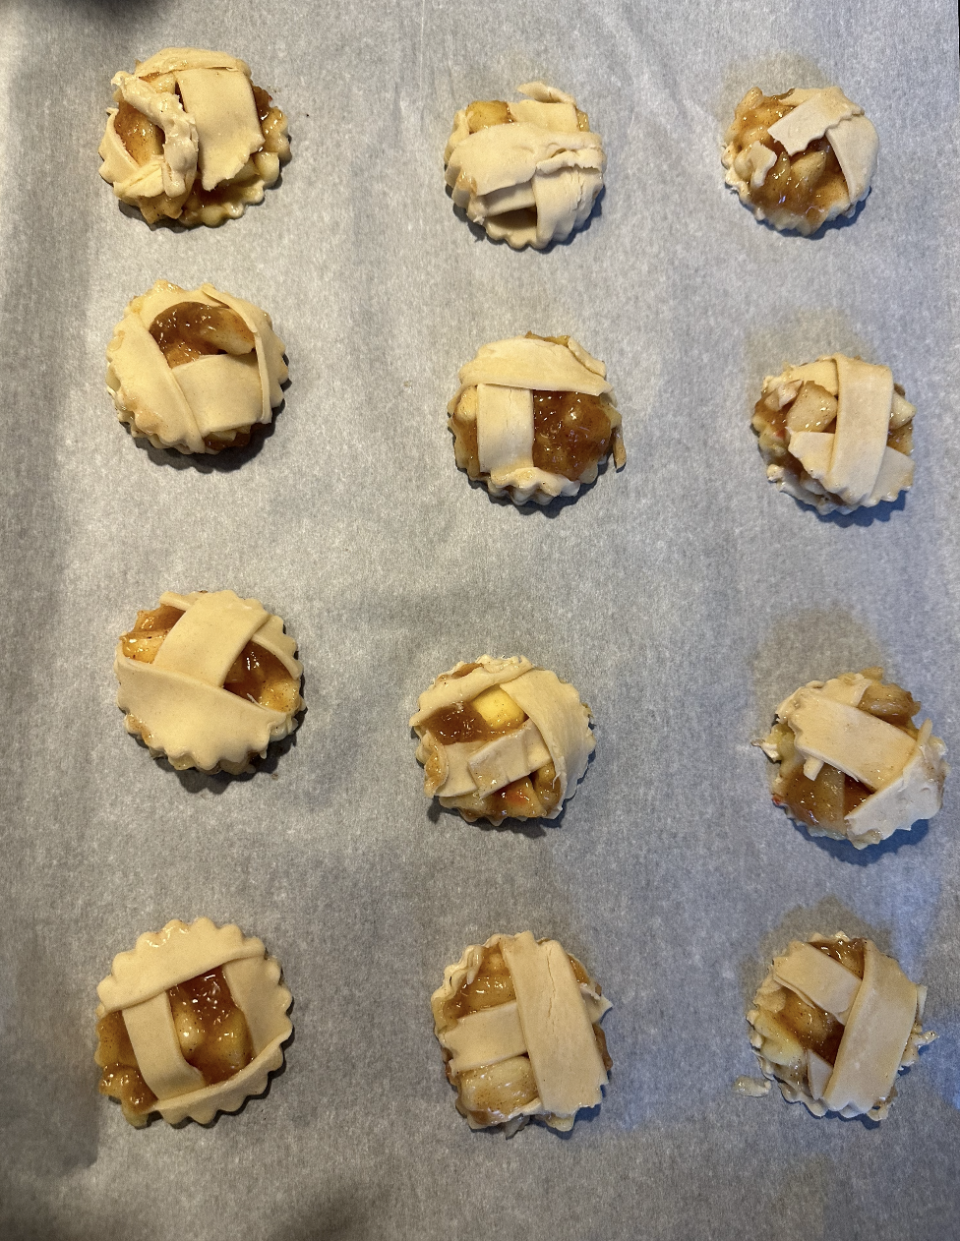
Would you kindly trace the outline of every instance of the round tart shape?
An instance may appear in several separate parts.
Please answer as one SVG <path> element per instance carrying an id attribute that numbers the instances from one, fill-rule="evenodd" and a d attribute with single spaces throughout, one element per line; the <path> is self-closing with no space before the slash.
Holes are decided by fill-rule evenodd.
<path id="1" fill-rule="evenodd" d="M 507 496 L 518 506 L 532 501 L 544 505 L 558 496 L 571 496 L 596 479 L 600 465 L 612 452 L 617 470 L 626 463 L 620 415 L 615 406 L 604 366 L 569 336 L 543 338 L 528 332 L 525 337 L 515 337 L 487 344 L 459 372 L 460 388 L 447 407 L 457 463 L 473 479 L 483 481 L 492 496 Z"/>
<path id="2" fill-rule="evenodd" d="M 206 1125 L 218 1111 L 236 1112 L 248 1097 L 264 1093 L 270 1072 L 282 1067 L 282 1045 L 293 1031 L 287 1012 L 293 997 L 281 983 L 281 967 L 258 938 L 246 938 L 235 924 L 219 927 L 203 916 L 189 925 L 173 919 L 158 934 L 141 934 L 134 949 L 114 957 L 111 974 L 98 985 L 96 1064 L 102 1068 L 99 1091 L 120 1100 L 124 1116 L 134 1127 L 143 1127 L 154 1112 L 173 1125 L 189 1118 Z"/>
<path id="3" fill-rule="evenodd" d="M 793 89 L 783 94 L 767 96 L 756 86 L 737 105 L 734 120 L 726 132 L 722 163 L 727 170 L 726 181 L 759 220 L 766 220 L 780 231 L 794 230 L 809 236 L 829 220 L 854 214 L 858 203 L 867 196 L 877 160 L 878 142 L 876 131 L 859 106 L 851 102 L 837 86 L 824 89 Z"/>
<path id="4" fill-rule="evenodd" d="M 494 240 L 505 240 L 513 249 L 542 249 L 554 241 L 561 241 L 586 223 L 603 183 L 605 159 L 600 136 L 590 131 L 587 115 L 578 108 L 572 96 L 538 81 L 525 84 L 517 89 L 524 99 L 511 103 L 503 101 L 476 101 L 457 112 L 444 155 L 446 184 L 451 187 L 454 202 Z"/>
<path id="5" fill-rule="evenodd" d="M 436 796 L 442 806 L 457 809 L 467 822 L 485 819 L 497 826 L 505 819 L 555 819 L 583 776 L 595 743 L 590 728 L 591 713 L 572 686 L 520 656 L 503 659 L 483 656 L 473 663 L 460 663 L 435 679 L 418 700 L 418 710 L 409 720 L 420 741 L 415 755 L 424 768 L 424 791 L 428 797 Z"/>
<path id="6" fill-rule="evenodd" d="M 537 940 L 527 931 L 514 936 L 495 934 L 482 945 L 468 946 L 458 962 L 445 968 L 443 985 L 430 997 L 436 1035 L 442 1046 L 448 1080 L 457 1088 L 456 1107 L 474 1129 L 502 1125 L 508 1137 L 535 1118 L 560 1131 L 572 1130 L 578 1110 L 599 1106 L 612 1064 L 600 1022 L 611 1005 L 581 964 L 552 939 Z"/>
<path id="7" fill-rule="evenodd" d="M 219 291 L 208 283 L 189 291 L 161 279 L 146 293 L 130 301 L 107 349 L 107 387 L 122 421 L 135 437 L 146 437 L 154 447 L 190 454 L 213 454 L 226 447 L 243 447 L 249 442 L 254 425 L 271 423 L 273 409 L 283 401 L 281 385 L 288 376 L 283 343 L 274 333 L 270 316 L 252 303 Z"/>
<path id="8" fill-rule="evenodd" d="M 881 953 L 870 939 L 850 939 L 840 931 L 832 936 L 813 934 L 808 942 L 792 941 L 785 955 L 776 957 L 746 1016 L 751 1026 L 750 1040 L 765 1078 L 775 1080 L 787 1102 L 801 1101 L 816 1117 L 831 1112 L 847 1118 L 863 1115 L 878 1121 L 884 1118 L 896 1093 L 897 1073 L 915 1062 L 921 1049 L 937 1036 L 921 1027 L 927 988 L 910 982 L 894 959 Z"/>
<path id="9" fill-rule="evenodd" d="M 844 513 L 894 500 L 913 483 L 912 434 L 915 407 L 910 404 L 888 368 L 836 353 L 799 366 L 787 366 L 781 375 L 767 376 L 751 422 L 759 437 L 760 452 L 767 464 L 767 477 L 780 489 L 825 514 L 835 510 Z"/>
<path id="10" fill-rule="evenodd" d="M 165 217 L 188 226 L 213 225 L 242 215 L 247 204 L 262 201 L 264 188 L 278 180 L 280 165 L 290 157 L 286 118 L 264 90 L 252 84 L 248 64 L 226 53 L 190 48 L 166 48 L 136 66 L 134 74 L 119 71 L 112 80 L 117 109 L 108 109 L 108 123 L 98 151 L 103 161 L 99 174 L 112 185 L 117 199 L 137 208 L 150 225 Z"/>
<path id="11" fill-rule="evenodd" d="M 794 821 L 805 825 L 810 835 L 848 839 L 858 850 L 881 841 L 896 831 L 930 818 L 940 809 L 943 785 L 947 772 L 944 743 L 932 734 L 932 723 L 927 719 L 918 730 L 911 721 L 922 706 L 897 684 L 883 682 L 883 668 L 875 667 L 802 686 L 779 705 L 773 729 L 759 745 L 770 760 L 780 764 L 773 785 L 773 799 Z"/>
<path id="12" fill-rule="evenodd" d="M 154 757 L 166 757 L 177 771 L 194 767 L 211 774 L 221 770 L 237 775 L 253 769 L 252 758 L 265 756 L 269 744 L 293 733 L 303 703 L 299 691 L 303 665 L 295 658 L 296 641 L 285 633 L 281 617 L 269 614 L 256 599 L 241 599 L 229 589 L 215 592 L 163 593 L 156 609 L 138 612 L 136 626 L 118 640 L 114 668 L 119 684 L 117 704 L 125 713 L 126 731 L 140 735 Z"/>

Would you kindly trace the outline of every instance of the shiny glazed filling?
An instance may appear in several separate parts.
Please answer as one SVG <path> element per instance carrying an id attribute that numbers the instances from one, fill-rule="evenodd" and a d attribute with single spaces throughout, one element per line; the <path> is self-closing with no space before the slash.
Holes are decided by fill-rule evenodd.
<path id="1" fill-rule="evenodd" d="M 485 797 L 474 795 L 470 800 L 476 801 L 476 809 L 460 805 L 462 798 L 451 799 L 471 820 L 481 817 L 525 819 L 537 818 L 550 813 L 560 801 L 560 786 L 554 764 L 548 761 L 535 772 L 511 782 Z M 466 742 L 488 741 L 517 730 L 526 720 L 527 716 L 516 707 L 516 713 L 509 721 L 499 724 L 489 722 L 470 702 L 443 707 L 427 718 L 420 727 L 422 733 L 430 732 L 441 744 L 448 745 Z M 472 669 L 468 667 L 455 675 L 462 676 Z"/>
<path id="2" fill-rule="evenodd" d="M 167 990 L 180 1049 L 184 1059 L 201 1073 L 206 1087 L 227 1080 L 249 1064 L 253 1057 L 253 1046 L 245 1017 L 234 1002 L 221 969 L 217 968 Z M 127 1117 L 143 1117 L 158 1100 L 142 1078 L 121 1011 L 115 1009 L 97 1022 L 98 1046 L 95 1060 L 103 1069 L 99 1085 L 100 1093 L 119 1099 Z"/>
<path id="3" fill-rule="evenodd" d="M 828 1012 L 801 999 L 796 993 L 787 988 L 777 987 L 772 993 L 763 997 L 754 1026 L 764 1039 L 759 1052 L 776 1066 L 776 1077 L 802 1087 L 807 1084 L 806 1051 L 812 1051 L 831 1066 L 835 1064 L 845 1026 Z M 853 939 L 814 943 L 810 945 L 834 959 L 859 978 L 863 978 L 865 939 Z"/>
<path id="4" fill-rule="evenodd" d="M 775 725 L 773 732 L 781 758 L 779 772 L 774 785 L 773 801 L 784 807 L 794 819 L 807 825 L 835 835 L 845 835 L 844 819 L 872 793 L 871 789 L 826 762 L 815 780 L 809 780 L 803 773 L 804 758 L 795 750 L 794 734 L 788 725 L 782 722 Z M 881 683 L 882 669 L 865 669 L 862 674 L 875 679 L 865 691 L 858 708 L 895 726 L 915 739 L 919 733 L 910 720 L 922 707 L 908 692 L 893 683 Z"/>
<path id="5" fill-rule="evenodd" d="M 238 314 L 227 306 L 210 306 L 197 302 L 186 301 L 172 306 L 157 316 L 149 330 L 171 368 L 182 365 L 205 355 L 224 353 L 240 357 L 252 351 L 255 345 L 254 335 Z"/>
<path id="6" fill-rule="evenodd" d="M 827 432 L 835 425 L 838 400 L 818 384 L 807 381 L 802 384 L 795 397 L 780 408 L 777 388 L 764 395 L 755 405 L 752 424 L 759 436 L 761 450 L 770 460 L 783 467 L 802 482 L 810 478 L 800 462 L 789 453 L 789 435 L 802 431 Z M 912 418 L 901 425 L 888 429 L 887 446 L 907 456 L 912 454 Z M 830 499 L 839 506 L 845 505 L 843 499 L 831 494 Z M 903 398 L 904 392 L 900 385 L 895 385 L 895 391 Z"/>
<path id="7" fill-rule="evenodd" d="M 248 642 L 227 673 L 223 688 L 239 697 L 251 700 L 261 706 L 285 714 L 296 711 L 299 696 L 299 684 L 275 655 L 253 642 Z M 184 614 L 178 609 L 167 604 L 152 610 L 138 611 L 136 626 L 120 638 L 124 657 L 146 663 L 152 663 L 166 636 Z"/>
<path id="8" fill-rule="evenodd" d="M 537 1087 L 529 1057 L 524 1054 L 494 1064 L 454 1074 L 447 1068 L 448 1079 L 459 1089 L 458 1105 L 480 1125 L 491 1125 L 504 1122 L 517 1111 L 537 1098 Z M 495 1007 L 516 998 L 512 980 L 499 946 L 483 948 L 479 969 L 473 983 L 465 984 L 443 1005 L 444 1018 L 451 1022 L 483 1009 Z M 612 1066 L 602 1028 L 594 1023 L 593 1030 L 605 1068 L 609 1072 Z M 567 954 L 578 983 L 594 986 L 580 962 Z"/>
<path id="9" fill-rule="evenodd" d="M 608 456 L 612 446 L 613 426 L 607 412 L 608 404 L 604 398 L 582 393 L 545 391 L 532 392 L 534 407 L 534 438 L 531 455 L 534 466 L 544 471 L 578 481 Z M 472 479 L 484 476 L 480 466 L 476 420 L 464 418 L 458 409 L 450 419 L 458 461 Z"/>
<path id="10" fill-rule="evenodd" d="M 471 134 L 487 128 L 502 124 L 515 123 L 509 111 L 509 104 L 501 99 L 491 101 L 474 101 L 466 108 L 468 129 Z M 576 107 L 578 130 L 589 133 L 589 121 L 586 113 Z"/>
<path id="11" fill-rule="evenodd" d="M 749 201 L 771 215 L 778 211 L 786 211 L 817 226 L 825 220 L 831 208 L 837 204 L 849 205 L 849 191 L 835 154 L 826 136 L 813 141 L 802 151 L 790 156 L 780 144 L 770 137 L 768 129 L 796 107 L 783 102 L 788 93 L 766 97 L 758 88 L 752 88 L 737 107 L 734 121 L 727 133 L 727 142 L 733 144 L 735 156 L 757 141 L 777 154 L 777 161 L 767 173 L 762 186 L 748 188 Z"/>

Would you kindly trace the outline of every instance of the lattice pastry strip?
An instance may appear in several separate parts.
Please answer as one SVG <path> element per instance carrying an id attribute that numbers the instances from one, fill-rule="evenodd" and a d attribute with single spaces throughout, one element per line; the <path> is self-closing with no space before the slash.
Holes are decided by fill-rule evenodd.
<path id="1" fill-rule="evenodd" d="M 767 96 L 754 87 L 737 106 L 734 120 L 726 134 L 722 163 L 728 169 L 726 180 L 759 220 L 768 220 L 775 228 L 810 235 L 829 220 L 854 214 L 858 203 L 867 196 L 877 160 L 878 142 L 875 129 L 858 105 L 851 102 L 837 86 L 824 89 L 795 89 L 781 95 Z"/>
<path id="2" fill-rule="evenodd" d="M 515 250 L 528 245 L 540 250 L 555 240 L 563 240 L 587 221 L 603 183 L 605 159 L 600 136 L 589 131 L 587 116 L 578 109 L 572 96 L 538 81 L 517 88 L 525 98 L 519 102 L 489 101 L 476 102 L 458 112 L 444 154 L 446 183 L 451 187 L 454 202 L 465 210 L 469 219 L 482 226 L 493 239 L 504 240 Z"/>
<path id="3" fill-rule="evenodd" d="M 912 426 L 915 410 L 895 383 L 889 369 L 837 353 L 800 366 L 788 366 L 781 375 L 766 377 L 753 419 L 761 453 L 768 464 L 767 475 L 780 489 L 825 513 L 835 510 L 847 512 L 893 500 L 913 483 Z"/>
<path id="4" fill-rule="evenodd" d="M 777 707 L 777 723 L 760 745 L 770 760 L 781 764 L 773 787 L 773 798 L 793 819 L 806 825 L 809 833 L 848 839 L 858 850 L 883 840 L 899 829 L 909 829 L 914 822 L 931 818 L 940 809 L 943 785 L 947 772 L 944 743 L 933 735 L 929 719 L 918 729 L 910 722 L 921 706 L 899 686 L 882 682 L 883 669 L 869 668 L 860 673 L 847 673 L 825 682 L 814 681 L 798 689 Z"/>
<path id="5" fill-rule="evenodd" d="M 765 1077 L 777 1080 L 785 1100 L 802 1102 L 818 1117 L 830 1111 L 845 1117 L 864 1115 L 876 1120 L 884 1118 L 896 1093 L 895 1082 L 900 1070 L 915 1062 L 920 1048 L 934 1039 L 935 1035 L 922 1029 L 922 1016 L 927 988 L 911 983 L 895 960 L 882 954 L 870 939 L 850 939 L 841 932 L 830 937 L 814 934 L 808 942 L 792 941 L 785 955 L 775 958 L 747 1016 L 752 1028 L 750 1038 Z"/>
<path id="6" fill-rule="evenodd" d="M 218 1110 L 235 1112 L 248 1096 L 260 1094 L 266 1089 L 269 1073 L 283 1065 L 282 1046 L 293 1030 L 286 1014 L 292 997 L 282 983 L 279 962 L 267 955 L 260 939 L 244 937 L 236 925 L 218 927 L 205 917 L 189 925 L 174 919 L 158 933 L 141 935 L 134 950 L 114 957 L 111 974 L 99 984 L 97 1064 L 102 1068 L 101 1091 L 121 1099 L 126 1119 L 139 1128 L 156 1112 L 173 1125 L 188 1117 L 207 1124 Z"/>
<path id="7" fill-rule="evenodd" d="M 514 936 L 494 935 L 483 945 L 468 946 L 459 962 L 445 969 L 444 982 L 431 998 L 436 1034 L 445 1054 L 448 1078 L 458 1089 L 457 1106 L 473 1129 L 503 1124 L 509 1135 L 533 1117 L 563 1131 L 572 1128 L 578 1110 L 598 1106 L 611 1064 L 599 1022 L 611 1006 L 580 964 L 554 940 L 535 940 L 529 931 Z"/>
<path id="8" fill-rule="evenodd" d="M 550 671 L 534 667 L 523 657 L 500 659 L 482 656 L 475 663 L 461 663 L 438 677 L 418 699 L 418 710 L 409 722 L 420 738 L 416 756 L 425 769 L 425 794 L 437 797 L 442 806 L 457 809 L 468 822 L 482 818 L 498 825 L 505 818 L 555 818 L 560 814 L 565 798 L 573 795 L 594 747 L 589 709 L 581 703 L 577 691 Z"/>
<path id="9" fill-rule="evenodd" d="M 517 506 L 531 501 L 545 505 L 558 496 L 571 496 L 596 479 L 600 465 L 611 452 L 618 470 L 626 463 L 620 419 L 603 365 L 570 337 L 542 338 L 529 334 L 487 344 L 459 371 L 460 387 L 448 407 L 457 463 L 472 478 L 483 481 L 492 495 L 509 497 Z"/>
<path id="10" fill-rule="evenodd" d="M 225 53 L 189 48 L 167 48 L 137 65 L 134 75 L 118 71 L 112 82 L 117 109 L 110 109 L 99 153 L 104 162 L 99 171 L 119 199 L 138 208 L 149 224 L 166 217 L 188 225 L 215 225 L 243 214 L 246 204 L 262 201 L 264 187 L 278 180 L 281 163 L 290 157 L 286 118 L 267 93 L 252 85 L 249 67 L 242 61 Z"/>
<path id="11" fill-rule="evenodd" d="M 107 387 L 123 423 L 128 424 L 134 436 L 145 436 L 156 448 L 172 448 L 183 453 L 211 453 L 248 443 L 253 426 L 271 422 L 273 409 L 284 400 L 281 385 L 288 376 L 283 343 L 274 333 L 270 316 L 252 303 L 225 293 L 207 283 L 188 291 L 161 279 L 149 292 L 130 301 L 107 349 Z"/>
<path id="12" fill-rule="evenodd" d="M 116 703 L 126 713 L 126 730 L 141 735 L 154 757 L 166 756 L 178 771 L 195 766 L 210 773 L 222 769 L 236 774 L 250 769 L 253 754 L 263 757 L 270 742 L 284 738 L 296 728 L 296 714 L 303 706 L 298 690 L 303 667 L 295 657 L 296 641 L 284 632 L 282 619 L 268 613 L 256 599 L 241 599 L 230 590 L 179 595 L 170 591 L 161 596 L 159 613 L 172 612 L 169 630 L 161 636 L 150 621 L 158 614 L 141 614 L 147 624 L 124 636 L 118 645 L 114 668 L 120 686 Z M 254 688 L 277 707 L 265 706 L 253 692 Z M 236 674 L 238 693 L 224 686 Z"/>

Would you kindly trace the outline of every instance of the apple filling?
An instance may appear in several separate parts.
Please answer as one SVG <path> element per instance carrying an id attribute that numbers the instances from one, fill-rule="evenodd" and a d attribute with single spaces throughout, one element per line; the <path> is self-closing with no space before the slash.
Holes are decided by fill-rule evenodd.
<path id="1" fill-rule="evenodd" d="M 226 305 L 211 306 L 198 302 L 186 301 L 172 306 L 157 316 L 149 330 L 171 368 L 181 366 L 202 356 L 223 353 L 238 357 L 250 354 L 255 348 L 255 336 L 240 316 Z M 250 442 L 252 427 L 248 425 L 219 435 L 203 436 L 203 443 L 208 450 L 216 451 L 224 447 L 244 447 Z"/>
<path id="2" fill-rule="evenodd" d="M 804 771 L 805 758 L 796 750 L 794 731 L 788 723 L 778 720 L 765 743 L 778 753 L 780 765 L 773 787 L 773 800 L 798 822 L 835 836 L 846 837 L 845 818 L 870 796 L 873 790 L 836 767 L 824 762 L 815 778 L 810 780 Z M 867 668 L 861 673 L 871 681 L 857 704 L 857 709 L 893 725 L 914 740 L 920 735 L 912 720 L 922 706 L 897 684 L 882 682 L 882 668 Z"/>
<path id="3" fill-rule="evenodd" d="M 757 1008 L 751 1021 L 762 1040 L 757 1051 L 776 1068 L 776 1078 L 812 1095 L 817 1095 L 807 1078 L 809 1060 L 805 1052 L 811 1052 L 831 1066 L 835 1065 L 845 1026 L 831 1014 L 805 999 L 789 988 L 781 986 L 766 986 L 756 1000 Z M 838 962 L 859 979 L 863 979 L 865 940 L 834 938 L 827 941 L 813 942 L 809 945 Z"/>
<path id="4" fill-rule="evenodd" d="M 595 471 L 598 464 L 608 456 L 614 446 L 615 428 L 607 412 L 611 407 L 607 397 L 575 392 L 534 391 L 532 392 L 534 415 L 534 436 L 531 455 L 534 466 L 546 472 L 560 475 L 574 482 Z M 473 479 L 481 477 L 476 416 L 469 418 L 462 413 L 464 402 L 469 400 L 469 389 L 448 422 L 454 434 L 457 464 Z"/>
<path id="5" fill-rule="evenodd" d="M 207 1086 L 227 1080 L 249 1064 L 253 1057 L 253 1045 L 245 1016 L 234 1001 L 221 969 L 218 968 L 172 987 L 167 992 L 180 1050 L 185 1060 L 200 1072 Z M 158 1100 L 142 1077 L 121 1010 L 113 1010 L 97 1022 L 98 1045 L 95 1062 L 102 1068 L 99 1091 L 120 1101 L 126 1120 L 140 1126 Z"/>
<path id="6" fill-rule="evenodd" d="M 791 156 L 769 133 L 770 127 L 794 110 L 796 105 L 783 102 L 792 92 L 767 97 L 755 86 L 738 104 L 733 122 L 727 132 L 726 138 L 732 159 L 758 142 L 775 154 L 776 160 L 759 186 L 751 179 L 747 196 L 750 202 L 775 219 L 777 213 L 787 212 L 805 221 L 811 232 L 820 226 L 838 204 L 849 205 L 850 195 L 847 183 L 831 144 L 826 137 L 815 139 L 804 149 Z"/>
<path id="7" fill-rule="evenodd" d="M 510 112 L 510 106 L 506 101 L 494 100 L 490 101 L 474 101 L 466 108 L 466 118 L 470 134 L 501 124 L 515 123 L 515 119 Z M 589 132 L 589 121 L 586 113 L 576 107 L 577 124 L 580 131 Z"/>
<path id="8" fill-rule="evenodd" d="M 434 712 L 422 724 L 422 732 L 431 734 L 442 745 L 490 740 L 517 731 L 529 718 L 502 689 L 495 687 L 485 691 L 469 702 L 457 703 Z M 481 817 L 527 819 L 545 816 L 559 804 L 560 788 L 554 763 L 548 761 L 536 770 L 485 796 L 476 792 L 456 798 L 455 805 L 469 822 Z M 456 674 L 463 676 L 479 665 L 467 665 Z"/>
<path id="9" fill-rule="evenodd" d="M 228 671 L 222 688 L 244 699 L 248 699 L 265 708 L 285 714 L 296 711 L 299 699 L 299 684 L 277 657 L 251 640 L 247 643 Z M 132 630 L 121 637 L 122 652 L 125 657 L 145 663 L 152 663 L 165 638 L 184 613 L 171 605 L 162 605 L 152 610 L 138 611 L 136 624 Z"/>
<path id="10" fill-rule="evenodd" d="M 502 1124 L 538 1097 L 538 1089 L 529 1056 L 523 1053 L 489 1065 L 454 1073 L 447 1062 L 447 1078 L 459 1089 L 458 1108 L 478 1126 Z M 494 945 L 483 947 L 479 968 L 472 982 L 463 984 L 441 1007 L 445 1022 L 452 1023 L 480 1010 L 494 1008 L 516 999 L 514 985 L 500 948 Z M 603 1031 L 595 1022 L 592 1027 L 600 1056 L 608 1073 L 612 1066 Z M 567 954 L 577 982 L 599 991 L 579 961 Z"/>

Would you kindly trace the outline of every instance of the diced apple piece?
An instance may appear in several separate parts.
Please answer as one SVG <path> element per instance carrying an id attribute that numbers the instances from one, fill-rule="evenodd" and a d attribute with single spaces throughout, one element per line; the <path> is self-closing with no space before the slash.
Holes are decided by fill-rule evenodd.
<path id="1" fill-rule="evenodd" d="M 521 725 L 526 718 L 525 714 L 502 688 L 495 687 L 481 693 L 471 704 L 483 718 L 490 728 L 503 729 Z"/>
<path id="2" fill-rule="evenodd" d="M 787 428 L 792 433 L 810 431 L 825 431 L 836 419 L 838 401 L 830 393 L 815 383 L 808 382 L 803 384 L 793 404 L 787 414 Z"/>
<path id="3" fill-rule="evenodd" d="M 509 105 L 504 101 L 496 100 L 494 101 L 475 101 L 467 107 L 467 121 L 470 132 L 474 133 L 486 128 L 512 122 L 509 112 Z"/>
<path id="4" fill-rule="evenodd" d="M 804 1050 L 799 1041 L 777 1021 L 773 1015 L 761 1008 L 756 1011 L 756 1016 L 753 1020 L 754 1027 L 763 1037 L 762 1054 L 775 1065 L 797 1065 L 804 1059 Z"/>

